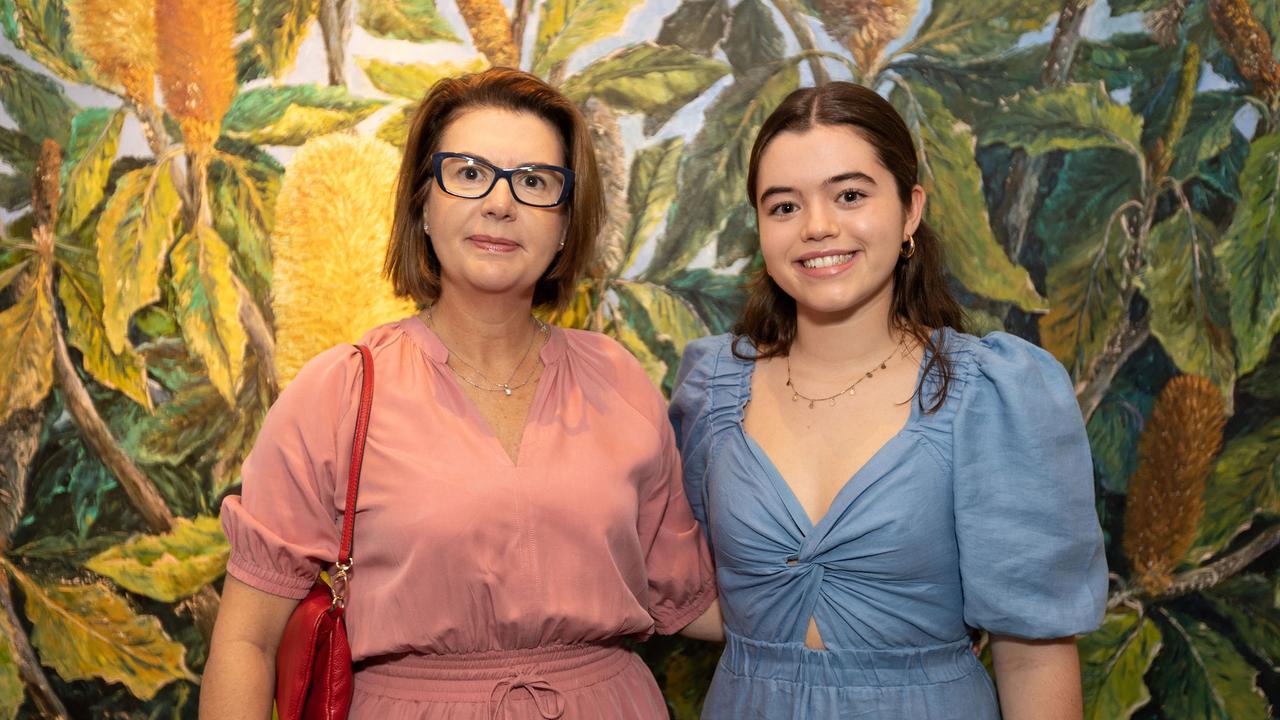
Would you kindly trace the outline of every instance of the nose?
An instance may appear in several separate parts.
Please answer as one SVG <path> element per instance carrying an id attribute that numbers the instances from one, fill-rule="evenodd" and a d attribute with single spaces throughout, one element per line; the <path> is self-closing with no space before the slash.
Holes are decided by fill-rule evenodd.
<path id="1" fill-rule="evenodd" d="M 813 203 L 807 210 L 803 227 L 803 240 L 807 242 L 818 242 L 835 236 L 838 232 L 838 226 L 831 210 L 822 203 Z"/>
<path id="2" fill-rule="evenodd" d="M 509 178 L 505 178 L 498 181 L 492 189 L 482 200 L 482 210 L 485 217 L 498 220 L 507 220 L 513 217 L 514 208 L 516 204 Z"/>

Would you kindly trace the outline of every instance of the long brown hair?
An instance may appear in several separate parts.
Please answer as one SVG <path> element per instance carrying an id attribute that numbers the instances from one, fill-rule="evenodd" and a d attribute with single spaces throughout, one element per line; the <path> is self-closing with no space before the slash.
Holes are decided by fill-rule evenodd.
<path id="1" fill-rule="evenodd" d="M 793 91 L 765 120 L 757 136 L 750 155 L 747 183 L 748 200 L 755 209 L 760 159 L 766 147 L 781 132 L 803 132 L 817 125 L 850 127 L 873 147 L 879 160 L 893 175 L 901 203 L 910 205 L 912 190 L 918 181 L 918 161 L 911 133 L 893 106 L 870 89 L 851 83 L 839 81 Z M 932 330 L 945 327 L 965 331 L 964 312 L 947 285 L 939 238 L 923 220 L 914 233 L 915 249 L 910 258 L 900 257 L 894 270 L 890 317 L 892 327 L 913 337 L 926 351 L 928 359 L 916 390 L 917 400 L 926 412 L 936 411 L 945 399 L 953 376 L 953 366 L 942 345 L 934 340 Z M 757 359 L 788 355 L 797 330 L 796 303 L 762 267 L 749 289 L 747 300 L 733 333 L 748 338 L 755 347 Z M 942 382 L 927 408 L 923 396 L 924 381 L 936 372 Z"/>
<path id="2" fill-rule="evenodd" d="M 595 239 L 604 219 L 603 193 L 587 123 L 575 105 L 564 95 L 535 76 L 508 68 L 491 68 L 485 71 L 441 80 L 432 86 L 414 114 L 399 172 L 391 236 L 383 271 L 399 296 L 410 297 L 423 306 L 437 300 L 441 289 L 439 260 L 423 227 L 422 212 L 432 180 L 431 155 L 439 149 L 439 138 L 450 124 L 468 109 L 491 108 L 531 113 L 552 125 L 561 135 L 569 167 L 575 175 L 564 246 L 534 287 L 533 306 L 561 309 L 575 293 L 577 281 L 593 254 Z"/>

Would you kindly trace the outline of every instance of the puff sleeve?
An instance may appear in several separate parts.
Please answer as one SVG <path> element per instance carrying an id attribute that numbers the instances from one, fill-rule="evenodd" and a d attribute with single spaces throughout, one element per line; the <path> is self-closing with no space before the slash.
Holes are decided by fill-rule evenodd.
<path id="1" fill-rule="evenodd" d="M 726 335 L 695 340 L 686 346 L 673 388 L 668 412 L 682 460 L 685 492 L 695 518 L 705 531 L 707 520 L 706 494 L 706 475 L 711 453 L 712 437 L 710 418 L 712 403 L 712 380 L 719 351 L 726 341 Z"/>
<path id="2" fill-rule="evenodd" d="M 339 441 L 343 431 L 353 433 L 360 377 L 358 350 L 347 344 L 330 349 L 308 363 L 272 405 L 252 449 L 242 467 L 242 495 L 226 497 L 221 508 L 221 524 L 232 548 L 226 572 L 252 587 L 274 595 L 300 599 L 307 594 L 322 567 L 337 557 L 343 497 L 335 497 L 338 477 L 345 479 L 351 440 Z"/>
<path id="3" fill-rule="evenodd" d="M 955 421 L 953 456 L 955 516 L 966 624 L 996 633 L 1026 638 L 1054 638 L 1089 632 L 1099 626 L 1105 609 L 1107 576 L 1102 536 L 1094 503 L 1092 465 L 1084 424 L 1068 376 L 1060 364 L 1047 352 L 1010 334 L 994 333 L 973 345 L 972 363 Z"/>

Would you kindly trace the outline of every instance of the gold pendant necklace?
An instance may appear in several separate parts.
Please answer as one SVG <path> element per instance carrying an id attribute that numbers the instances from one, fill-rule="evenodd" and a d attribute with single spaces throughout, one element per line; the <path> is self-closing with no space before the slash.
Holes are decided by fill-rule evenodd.
<path id="1" fill-rule="evenodd" d="M 900 342 L 899 345 L 875 367 L 861 375 L 851 385 L 836 393 L 825 397 L 815 398 L 807 396 L 797 390 L 793 384 L 791 374 L 790 355 L 786 355 L 786 365 L 787 375 L 786 386 L 792 390 L 792 402 L 803 400 L 808 402 L 809 409 L 814 409 L 815 403 L 824 402 L 829 402 L 831 406 L 835 405 L 836 399 L 843 395 L 853 396 L 858 385 L 864 381 L 873 377 L 876 372 L 887 368 L 887 363 L 903 346 Z"/>
<path id="2" fill-rule="evenodd" d="M 460 372 L 446 361 L 446 365 L 458 379 L 482 391 L 491 392 L 502 391 L 506 397 L 512 396 L 513 392 L 527 385 L 532 379 L 537 369 L 537 361 L 533 364 L 523 380 L 518 383 L 512 384 L 515 374 L 524 363 L 540 335 L 543 339 L 549 335 L 549 327 L 535 316 L 533 319 L 537 325 L 537 329 L 524 353 L 505 382 L 496 382 L 489 378 L 478 368 L 450 348 L 434 325 L 432 307 L 428 306 L 426 310 L 428 323 L 448 353 L 449 357 L 455 359 L 493 387 L 487 387 L 477 383 Z"/>

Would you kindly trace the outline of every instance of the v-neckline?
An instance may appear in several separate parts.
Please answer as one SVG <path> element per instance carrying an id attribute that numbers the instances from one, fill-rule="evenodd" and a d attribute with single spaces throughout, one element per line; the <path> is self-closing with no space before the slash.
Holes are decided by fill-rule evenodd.
<path id="1" fill-rule="evenodd" d="M 744 441 L 760 466 L 765 470 L 792 519 L 802 531 L 802 544 L 807 545 L 824 536 L 826 528 L 834 518 L 870 485 L 870 469 L 888 462 L 890 448 L 904 442 L 919 418 L 920 410 L 918 400 L 913 394 L 908 417 L 901 428 L 875 450 L 870 457 L 845 480 L 822 515 L 816 521 L 805 509 L 792 487 L 768 453 L 745 427 L 745 410 L 752 397 L 752 383 L 757 363 L 755 359 L 742 359 L 746 366 L 741 384 L 742 394 L 736 406 L 736 423 Z M 927 349 L 922 353 L 917 370 L 915 387 L 919 388 L 927 358 Z"/>
<path id="2" fill-rule="evenodd" d="M 428 357 L 441 368 L 440 374 L 447 377 L 448 386 L 459 396 L 467 412 L 475 417 L 498 457 L 513 469 L 521 467 L 521 460 L 527 459 L 527 445 L 530 441 L 530 427 L 536 411 L 545 400 L 547 374 L 552 371 L 552 363 L 547 351 L 552 342 L 558 340 L 557 335 L 559 328 L 548 323 L 549 334 L 539 351 L 539 358 L 543 365 L 542 372 L 534 383 L 533 395 L 524 418 L 514 459 L 507 451 L 492 424 L 480 409 L 478 405 L 463 389 L 461 383 L 447 363 L 449 351 L 437 334 L 419 316 L 414 315 L 420 327 L 433 342 L 433 347 L 426 348 Z"/>

